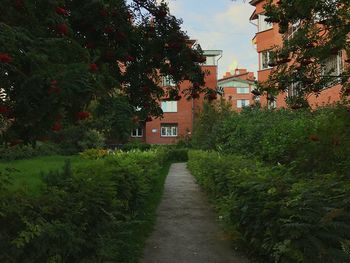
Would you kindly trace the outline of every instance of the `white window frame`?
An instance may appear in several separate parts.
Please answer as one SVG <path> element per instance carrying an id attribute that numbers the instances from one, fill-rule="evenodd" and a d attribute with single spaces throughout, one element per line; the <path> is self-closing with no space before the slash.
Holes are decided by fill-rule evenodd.
<path id="1" fill-rule="evenodd" d="M 136 138 L 144 137 L 143 136 L 143 128 L 139 127 L 138 128 L 134 128 L 131 132 L 131 137 Z"/>
<path id="2" fill-rule="evenodd" d="M 175 87 L 176 85 L 176 84 L 173 80 L 169 75 L 165 76 L 162 76 L 162 86 L 167 87 Z"/>
<path id="3" fill-rule="evenodd" d="M 271 52 L 273 51 L 270 50 L 265 50 L 259 53 L 260 59 L 260 63 L 259 68 L 260 66 L 260 70 L 270 69 L 271 68 L 268 64 L 270 63 L 271 56 Z M 267 56 L 267 60 L 265 64 L 263 60 L 263 55 L 266 54 Z"/>
<path id="4" fill-rule="evenodd" d="M 236 106 L 237 104 L 237 108 L 241 108 L 250 106 L 250 100 L 248 99 L 238 99 L 236 103 L 237 103 Z"/>
<path id="5" fill-rule="evenodd" d="M 237 87 L 237 94 L 249 94 L 250 92 L 250 88 L 248 87 Z"/>
<path id="6" fill-rule="evenodd" d="M 174 123 L 172 124 L 168 123 L 164 123 L 162 124 L 161 125 L 161 137 L 177 137 L 178 135 L 178 124 Z"/>
<path id="7" fill-rule="evenodd" d="M 342 53 L 342 51 L 339 51 L 338 54 L 330 56 L 321 63 L 321 76 L 330 78 L 328 86 L 336 85 L 334 84 L 338 83 L 341 79 L 341 74 L 343 73 L 344 67 Z"/>
<path id="8" fill-rule="evenodd" d="M 299 21 L 295 22 L 296 23 L 290 25 L 286 34 L 286 38 L 289 40 L 293 38 L 296 33 L 300 28 L 301 27 L 301 23 L 302 22 Z"/>
<path id="9" fill-rule="evenodd" d="M 275 100 L 271 101 L 273 100 L 269 100 L 268 103 L 268 109 L 276 109 L 277 108 L 277 104 L 276 99 Z"/>
<path id="10" fill-rule="evenodd" d="M 177 105 L 178 101 L 162 101 L 161 104 L 161 108 L 164 114 L 165 113 L 176 113 L 178 108 Z"/>
<path id="11" fill-rule="evenodd" d="M 298 95 L 298 89 L 300 89 L 301 85 L 301 83 L 299 82 L 293 82 L 288 88 L 287 93 L 287 97 L 294 97 Z"/>
<path id="12" fill-rule="evenodd" d="M 273 23 L 266 22 L 265 20 L 267 17 L 263 14 L 258 14 L 258 32 L 261 32 L 269 30 L 273 28 Z"/>

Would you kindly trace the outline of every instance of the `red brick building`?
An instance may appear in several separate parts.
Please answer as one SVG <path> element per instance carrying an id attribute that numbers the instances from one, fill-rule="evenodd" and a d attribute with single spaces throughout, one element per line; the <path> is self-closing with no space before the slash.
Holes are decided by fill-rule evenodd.
<path id="1" fill-rule="evenodd" d="M 223 77 L 223 78 L 218 80 L 218 85 L 219 89 L 222 94 L 222 98 L 231 103 L 232 107 L 235 111 L 241 111 L 243 107 L 245 107 L 254 104 L 254 97 L 252 93 L 251 94 L 252 90 L 256 88 L 255 81 L 254 72 L 249 72 L 245 69 L 237 69 L 233 72 L 227 72 Z"/>
<path id="2" fill-rule="evenodd" d="M 265 22 L 265 14 L 264 6 L 268 0 L 251 0 L 250 4 L 256 8 L 250 18 L 253 24 L 257 26 L 258 31 L 253 40 L 256 44 L 256 48 L 259 55 L 259 60 L 258 81 L 263 82 L 267 80 L 272 69 L 269 65 L 270 53 L 274 46 L 281 46 L 283 42 L 283 38 L 289 38 L 293 37 L 293 33 L 298 29 L 297 26 L 291 26 L 289 32 L 285 35 L 281 35 L 279 32 L 279 28 L 278 24 Z M 340 95 L 339 93 L 341 89 L 340 85 L 333 85 L 323 90 L 318 97 L 312 95 L 308 97 L 309 104 L 313 107 L 321 106 L 326 104 L 330 104 L 340 100 Z M 267 100 L 267 96 L 262 96 L 260 101 L 262 106 L 277 107 L 286 107 L 286 103 L 285 100 L 288 95 L 293 95 L 295 91 L 292 86 L 288 88 L 288 92 L 278 95 L 275 102 Z M 333 67 L 337 73 L 342 71 L 344 59 L 343 52 L 339 52 L 339 55 L 331 55 L 328 62 L 329 67 Z M 278 0 L 274 0 L 273 2 L 278 2 Z"/>
<path id="3" fill-rule="evenodd" d="M 131 132 L 131 137 L 134 139 L 139 139 L 150 144 L 173 144 L 180 140 L 191 136 L 193 129 L 193 125 L 196 111 L 202 107 L 204 100 L 204 94 L 199 97 L 201 98 L 188 100 L 184 97 L 178 101 L 161 101 L 161 106 L 164 113 L 162 118 L 158 118 L 146 123 L 143 128 L 136 129 Z M 217 86 L 217 64 L 218 60 L 222 54 L 222 51 L 218 50 L 204 50 L 204 56 L 206 56 L 206 62 L 202 64 L 202 70 L 210 73 L 205 76 L 205 86 L 216 90 Z M 188 81 L 185 81 L 180 84 L 180 92 L 183 90 L 188 88 L 192 84 Z M 164 87 L 176 84 L 166 80 L 162 82 Z"/>

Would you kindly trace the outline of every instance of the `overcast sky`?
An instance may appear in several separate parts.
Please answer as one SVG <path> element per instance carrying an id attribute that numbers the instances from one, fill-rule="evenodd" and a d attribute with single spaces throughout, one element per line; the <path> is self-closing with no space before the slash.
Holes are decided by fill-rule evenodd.
<path id="1" fill-rule="evenodd" d="M 254 9 L 247 1 L 239 0 L 235 1 L 227 0 L 167 0 L 170 8 L 170 12 L 178 18 L 183 19 L 183 28 L 191 38 L 198 40 L 203 49 L 216 49 L 223 50 L 223 56 L 219 63 L 219 77 L 221 78 L 223 74 L 233 68 L 246 68 L 250 71 L 256 72 L 258 65 L 258 59 L 256 51 L 252 44 L 252 39 L 257 31 L 256 27 L 249 22 L 249 18 Z"/>

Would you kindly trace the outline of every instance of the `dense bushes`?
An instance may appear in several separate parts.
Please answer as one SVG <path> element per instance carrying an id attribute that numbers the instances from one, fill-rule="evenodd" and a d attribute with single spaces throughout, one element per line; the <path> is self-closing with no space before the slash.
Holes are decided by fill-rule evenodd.
<path id="1" fill-rule="evenodd" d="M 141 232 L 149 230 L 155 208 L 155 195 L 160 195 L 162 185 L 166 172 L 163 168 L 167 165 L 162 161 L 168 159 L 165 154 L 154 151 L 142 152 L 136 151 L 126 153 L 118 152 L 93 161 L 89 159 L 86 164 L 72 171 L 68 162 L 62 171 L 54 171 L 43 175 L 44 187 L 37 196 L 27 192 L 10 190 L 9 183 L 3 173 L 0 177 L 0 261 L 5 263 L 10 262 L 135 262 L 140 252 L 141 244 L 146 235 Z"/>
<path id="2" fill-rule="evenodd" d="M 3 161 L 10 161 L 15 160 L 32 158 L 38 156 L 43 156 L 60 154 L 62 152 L 58 145 L 51 143 L 40 143 L 40 141 L 36 147 L 34 147 L 30 145 L 17 145 L 10 147 L 11 146 L 8 147 L 0 146 L 0 160 Z"/>
<path id="3" fill-rule="evenodd" d="M 217 117 L 220 121 L 214 122 L 205 115 L 198 120 L 196 130 L 204 130 L 199 127 L 205 127 L 205 132 L 195 133 L 194 147 L 202 149 L 214 149 L 225 153 L 243 155 L 252 158 L 257 158 L 271 165 L 284 164 L 294 168 L 295 172 L 306 173 L 312 173 L 316 172 L 327 173 L 338 171 L 342 173 L 348 171 L 350 166 L 350 109 L 345 106 L 339 105 L 334 107 L 322 108 L 312 112 L 308 110 L 291 111 L 286 109 L 276 110 L 247 109 L 240 113 L 225 113 L 226 118 Z M 209 115 L 214 116 L 223 116 L 223 110 L 212 108 Z M 208 148 L 207 138 L 211 138 L 212 145 Z M 206 126 L 215 126 L 215 130 L 210 128 Z"/>
<path id="4" fill-rule="evenodd" d="M 54 137 L 54 141 L 58 144 L 63 153 L 66 155 L 76 154 L 82 151 L 92 148 L 101 148 L 105 146 L 105 138 L 102 133 L 97 130 L 92 128 L 88 124 L 82 123 L 78 125 L 69 126 L 62 130 L 56 133 Z"/>
<path id="5" fill-rule="evenodd" d="M 293 111 L 286 109 L 275 110 L 259 109 L 246 109 L 239 113 L 224 111 L 216 106 L 203 112 L 195 130 L 202 131 L 194 135 L 193 145 L 195 148 L 216 150 L 218 152 L 190 152 L 189 167 L 199 182 L 214 198 L 221 214 L 233 231 L 240 244 L 245 244 L 249 251 L 254 253 L 261 262 L 281 262 L 285 263 L 306 262 L 327 262 L 341 263 L 350 262 L 350 146 L 350 111 L 347 105 L 339 105 L 331 107 L 320 108 L 314 111 L 306 110 Z M 211 138 L 212 143 L 209 145 L 204 137 Z M 216 114 L 219 121 L 212 121 Z"/>
<path id="6" fill-rule="evenodd" d="M 152 147 L 159 153 L 159 158 L 161 158 L 163 162 L 187 162 L 188 160 L 188 148 L 183 148 L 182 145 L 156 145 Z"/>
<path id="7" fill-rule="evenodd" d="M 220 214 L 230 227 L 234 237 L 238 243 L 242 244 L 261 262 L 272 262 L 295 263 L 299 262 L 326 263 L 341 263 L 350 262 L 350 181 L 348 176 L 333 173 L 323 174 L 314 174 L 308 177 L 294 174 L 291 170 L 282 165 L 270 167 L 252 158 L 242 157 L 234 155 L 224 155 L 214 152 L 190 151 L 188 166 L 192 173 L 200 184 L 208 191 L 215 201 Z"/>

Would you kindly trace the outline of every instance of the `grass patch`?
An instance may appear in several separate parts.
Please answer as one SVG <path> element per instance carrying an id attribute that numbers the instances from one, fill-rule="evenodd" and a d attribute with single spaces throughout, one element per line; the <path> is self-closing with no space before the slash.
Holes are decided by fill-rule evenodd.
<path id="1" fill-rule="evenodd" d="M 74 168 L 87 161 L 77 155 L 73 156 L 58 156 L 51 156 L 39 157 L 31 159 L 10 161 L 4 162 L 0 162 L 0 173 L 9 173 L 12 183 L 10 187 L 14 190 L 21 189 L 34 194 L 38 193 L 39 189 L 42 184 L 41 174 L 51 171 L 61 169 L 67 159 L 70 159 L 73 167 Z"/>
<path id="2" fill-rule="evenodd" d="M 124 241 L 128 244 L 126 249 L 121 256 L 127 262 L 138 262 L 142 255 L 146 240 L 153 231 L 156 220 L 156 211 L 159 204 L 161 200 L 163 194 L 165 181 L 168 174 L 171 163 L 169 162 L 162 167 L 159 177 L 155 178 L 154 186 L 150 194 L 147 198 L 145 202 L 147 205 L 144 209 L 143 213 L 138 215 L 135 220 L 131 225 L 129 231 L 128 239 Z"/>

